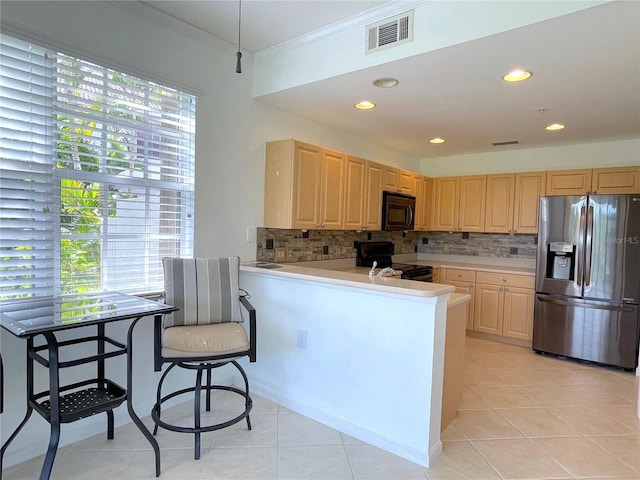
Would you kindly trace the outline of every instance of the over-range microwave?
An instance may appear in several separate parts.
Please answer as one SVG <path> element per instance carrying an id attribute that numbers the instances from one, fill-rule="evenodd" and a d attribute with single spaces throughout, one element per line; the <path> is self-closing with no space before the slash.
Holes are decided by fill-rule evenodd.
<path id="1" fill-rule="evenodd" d="M 382 229 L 388 231 L 401 231 L 414 229 L 414 219 L 416 198 L 412 196 L 393 192 L 383 191 L 382 214 Z"/>

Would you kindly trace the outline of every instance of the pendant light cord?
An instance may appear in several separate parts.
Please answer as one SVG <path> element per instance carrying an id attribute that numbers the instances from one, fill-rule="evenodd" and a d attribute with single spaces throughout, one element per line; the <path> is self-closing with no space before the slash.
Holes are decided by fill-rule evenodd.
<path id="1" fill-rule="evenodd" d="M 239 0 L 238 26 L 238 50 L 236 54 L 237 59 L 236 64 L 236 73 L 241 73 L 241 62 L 242 54 L 240 50 L 241 30 L 241 1 L 243 0 Z"/>

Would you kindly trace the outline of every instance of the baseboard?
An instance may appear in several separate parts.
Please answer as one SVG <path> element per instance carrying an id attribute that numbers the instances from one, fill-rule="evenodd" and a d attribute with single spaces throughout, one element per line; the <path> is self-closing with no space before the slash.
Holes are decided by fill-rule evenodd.
<path id="1" fill-rule="evenodd" d="M 479 332 L 466 329 L 466 336 L 508 344 L 525 347 L 532 349 L 532 340 L 524 340 L 493 334 L 483 332 Z"/>
<path id="2" fill-rule="evenodd" d="M 251 379 L 251 391 L 259 396 L 283 406 L 295 412 L 366 443 L 377 447 L 422 466 L 428 467 L 442 451 L 442 444 L 440 440 L 427 452 L 419 451 L 400 444 L 375 432 L 365 429 L 360 426 L 344 420 L 308 404 L 301 400 L 282 393 L 272 387 Z"/>

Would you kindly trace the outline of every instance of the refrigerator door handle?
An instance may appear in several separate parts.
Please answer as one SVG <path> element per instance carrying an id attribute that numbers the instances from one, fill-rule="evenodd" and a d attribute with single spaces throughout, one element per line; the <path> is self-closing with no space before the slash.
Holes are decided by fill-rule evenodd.
<path id="1" fill-rule="evenodd" d="M 585 226 L 586 208 L 584 204 L 580 208 L 579 227 L 578 238 L 577 253 L 577 275 L 576 282 L 578 286 L 582 287 L 583 283 L 583 263 L 584 257 L 583 253 L 585 232 Z"/>
<path id="2" fill-rule="evenodd" d="M 585 287 L 590 286 L 591 268 L 592 260 L 592 245 L 594 213 L 594 206 L 590 204 L 587 219 L 586 242 L 585 265 L 585 274 L 584 281 Z"/>
<path id="3" fill-rule="evenodd" d="M 541 302 L 553 304 L 558 305 L 574 307 L 584 307 L 592 309 L 612 311 L 629 312 L 633 312 L 633 306 L 600 305 L 600 304 L 585 303 L 584 301 L 573 302 L 573 301 L 566 299 L 559 299 L 541 295 L 537 295 L 537 300 Z"/>

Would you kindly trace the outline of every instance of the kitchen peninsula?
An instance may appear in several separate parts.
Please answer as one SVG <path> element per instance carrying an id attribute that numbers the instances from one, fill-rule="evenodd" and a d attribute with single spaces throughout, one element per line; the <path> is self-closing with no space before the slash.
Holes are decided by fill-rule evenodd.
<path id="1" fill-rule="evenodd" d="M 385 277 L 371 277 L 363 273 L 334 271 L 293 265 L 255 262 L 241 266 L 240 285 L 250 294 L 258 313 L 258 362 L 247 366 L 254 392 L 306 416 L 361 440 L 427 467 L 442 450 L 440 437 L 445 336 L 448 301 L 454 288 L 450 286 Z"/>

